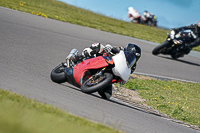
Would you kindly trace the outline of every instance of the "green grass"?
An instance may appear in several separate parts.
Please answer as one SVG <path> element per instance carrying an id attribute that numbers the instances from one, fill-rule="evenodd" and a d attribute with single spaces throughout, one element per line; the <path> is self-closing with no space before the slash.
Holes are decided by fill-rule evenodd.
<path id="1" fill-rule="evenodd" d="M 140 96 L 145 99 L 147 100 L 146 104 L 159 111 L 168 115 L 173 118 L 184 121 L 184 122 L 200 126 L 200 83 L 189 83 L 173 81 L 152 80 L 132 79 L 127 82 L 123 87 L 130 89 L 136 89 Z"/>
<path id="2" fill-rule="evenodd" d="M 0 2 L 0 6 L 1 6 L 33 14 L 58 20 L 75 24 L 93 28 L 100 30 L 114 33 L 132 37 L 150 41 L 160 43 L 164 41 L 167 37 L 168 30 L 161 29 L 154 27 L 126 22 L 115 19 L 110 18 L 105 16 L 94 13 L 90 11 L 71 6 L 64 3 L 53 0 L 1 0 Z M 200 46 L 197 47 L 193 49 L 199 51 L 200 51 Z"/>
<path id="3" fill-rule="evenodd" d="M 55 133 L 86 133 L 90 132 L 95 133 L 119 133 L 119 131 L 117 131 L 105 126 L 91 122 L 82 118 L 81 118 L 71 115 L 68 113 L 58 109 L 52 106 L 36 102 L 37 101 L 27 99 L 14 93 L 6 91 L 0 89 L 0 133 Z"/>

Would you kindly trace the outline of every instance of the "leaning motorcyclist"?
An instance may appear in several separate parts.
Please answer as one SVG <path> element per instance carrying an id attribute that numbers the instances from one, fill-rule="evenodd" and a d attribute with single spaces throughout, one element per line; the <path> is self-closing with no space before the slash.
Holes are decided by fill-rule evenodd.
<path id="1" fill-rule="evenodd" d="M 90 57 L 88 58 L 92 57 L 101 56 L 105 53 L 112 53 L 114 55 L 120 52 L 120 50 L 128 51 L 134 54 L 136 58 L 136 61 L 137 62 L 139 59 L 141 55 L 141 51 L 140 47 L 135 44 L 133 44 L 129 43 L 126 48 L 122 47 L 114 47 L 109 44 L 108 44 L 104 46 L 103 44 L 99 43 L 93 43 L 91 46 L 84 49 L 83 48 L 82 55 L 79 55 L 75 57 L 76 59 L 74 60 L 78 60 L 80 59 L 81 61 L 82 57 L 86 58 L 84 57 Z M 99 95 L 103 96 L 101 97 L 105 99 L 110 99 L 110 98 L 112 94 L 112 85 L 109 85 L 109 86 L 100 91 L 98 91 Z M 136 63 L 135 64 L 131 67 L 131 73 L 133 73 L 134 72 L 136 68 Z"/>
<path id="2" fill-rule="evenodd" d="M 189 48 L 188 52 L 187 50 L 185 54 L 189 54 L 189 53 L 192 49 L 192 48 L 197 46 L 200 45 L 200 22 L 199 20 L 197 24 L 191 24 L 191 25 L 178 28 L 176 28 L 172 29 L 176 32 L 177 32 L 183 29 L 185 30 L 189 30 L 187 29 L 191 30 L 191 36 L 192 38 L 191 37 L 192 42 L 184 45 Z"/>
<path id="3" fill-rule="evenodd" d="M 152 15 L 152 14 L 146 10 L 145 10 L 143 14 L 143 16 L 144 16 L 146 21 L 144 22 L 149 23 L 147 22 L 152 20 L 150 20 Z"/>
<path id="4" fill-rule="evenodd" d="M 108 44 L 104 46 L 103 44 L 99 43 L 93 43 L 90 47 L 83 49 L 82 54 L 85 57 L 91 57 L 100 56 L 104 54 L 104 53 L 108 53 L 110 52 L 114 54 L 114 55 L 120 52 L 120 50 L 128 51 L 134 54 L 136 58 L 136 61 L 138 61 L 141 55 L 141 51 L 140 47 L 135 44 L 131 44 L 130 42 L 126 48 L 120 47 L 114 47 L 109 44 Z M 133 73 L 135 71 L 136 67 L 136 65 L 134 65 L 131 69 L 131 73 Z"/>
<path id="5" fill-rule="evenodd" d="M 135 9 L 133 7 L 129 7 L 128 10 L 128 17 L 129 17 L 131 22 L 136 23 L 140 23 L 140 16 L 141 16 L 139 12 Z"/>

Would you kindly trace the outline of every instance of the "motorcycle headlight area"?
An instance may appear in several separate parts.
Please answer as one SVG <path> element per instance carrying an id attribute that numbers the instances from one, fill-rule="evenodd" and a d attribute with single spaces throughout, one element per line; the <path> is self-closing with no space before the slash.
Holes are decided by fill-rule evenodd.
<path id="1" fill-rule="evenodd" d="M 175 31 L 173 29 L 170 33 L 170 38 L 173 39 L 174 39 Z"/>
<path id="2" fill-rule="evenodd" d="M 129 63 L 127 65 L 127 60 L 125 54 L 125 52 L 124 51 L 120 51 L 120 53 L 112 57 L 114 62 L 115 66 L 116 67 L 112 68 L 113 73 L 117 76 L 118 76 L 124 81 L 128 81 L 131 71 L 132 70 L 128 67 Z"/>

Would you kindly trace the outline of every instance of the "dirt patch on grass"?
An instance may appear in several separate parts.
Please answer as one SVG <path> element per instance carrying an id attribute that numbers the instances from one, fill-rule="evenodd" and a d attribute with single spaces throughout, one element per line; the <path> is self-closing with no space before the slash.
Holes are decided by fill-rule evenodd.
<path id="1" fill-rule="evenodd" d="M 139 103 L 143 103 L 147 100 L 141 98 L 139 94 L 137 94 L 139 93 L 133 90 L 127 89 L 122 87 L 116 88 L 114 86 L 114 93 L 113 91 L 114 95 L 120 95 L 124 97 L 126 99 L 124 100 L 131 101 Z"/>
<path id="2" fill-rule="evenodd" d="M 130 102 L 141 103 L 144 105 L 145 105 L 146 100 L 141 98 L 137 91 L 135 90 L 133 90 L 127 89 L 123 87 L 119 87 L 113 86 L 113 96 L 116 97 L 123 97 L 123 99 Z M 130 78 L 132 79 L 136 79 L 151 80 L 156 80 L 156 79 L 151 77 L 140 75 L 135 74 L 131 74 Z"/>

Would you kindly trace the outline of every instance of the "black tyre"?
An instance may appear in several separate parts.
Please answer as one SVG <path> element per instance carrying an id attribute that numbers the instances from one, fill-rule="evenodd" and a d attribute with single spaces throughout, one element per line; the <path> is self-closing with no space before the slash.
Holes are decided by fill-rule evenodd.
<path id="1" fill-rule="evenodd" d="M 66 76 L 65 78 L 65 74 L 63 70 L 64 66 L 63 68 L 62 64 L 59 65 L 52 70 L 50 76 L 52 81 L 58 83 L 62 83 L 67 81 Z"/>
<path id="2" fill-rule="evenodd" d="M 164 49 L 169 45 L 169 42 L 167 40 L 165 41 L 161 44 L 155 47 L 152 52 L 153 55 L 157 55 L 161 53 L 163 50 Z"/>
<path id="3" fill-rule="evenodd" d="M 94 82 L 93 78 L 86 80 L 81 86 L 81 88 L 82 92 L 87 93 L 94 93 L 94 92 L 102 90 L 102 89 L 107 87 L 111 82 L 113 78 L 113 75 L 109 73 L 104 73 L 103 76 L 101 76 L 96 80 Z"/>

